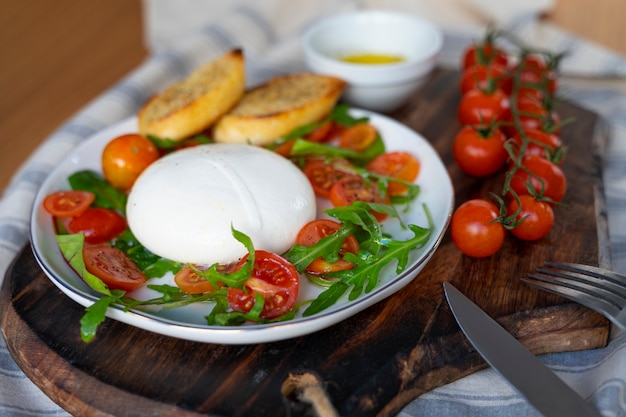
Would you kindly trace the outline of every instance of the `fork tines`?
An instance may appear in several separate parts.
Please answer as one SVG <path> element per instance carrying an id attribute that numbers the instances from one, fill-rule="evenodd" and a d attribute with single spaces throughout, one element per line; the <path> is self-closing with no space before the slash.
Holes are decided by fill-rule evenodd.
<path id="1" fill-rule="evenodd" d="M 614 272 L 591 266 L 568 263 L 545 262 L 545 268 L 537 268 L 535 273 L 529 273 L 527 277 L 522 278 L 522 281 L 530 285 L 570 299 L 597 311 L 603 314 L 622 329 L 626 329 L 626 277 Z"/>

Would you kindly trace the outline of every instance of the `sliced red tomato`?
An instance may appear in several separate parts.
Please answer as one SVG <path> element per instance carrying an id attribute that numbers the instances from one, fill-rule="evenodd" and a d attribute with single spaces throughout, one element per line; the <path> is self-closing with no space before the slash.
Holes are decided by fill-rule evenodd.
<path id="1" fill-rule="evenodd" d="M 64 218 L 78 216 L 88 209 L 88 208 L 95 199 L 95 195 L 93 193 L 86 191 L 60 191 L 51 194 L 46 197 L 43 202 L 44 209 L 53 216 Z"/>
<path id="2" fill-rule="evenodd" d="M 340 206 L 347 206 L 356 201 L 361 201 L 371 203 L 389 204 L 390 202 L 388 195 L 381 195 L 375 184 L 365 181 L 362 177 L 356 176 L 349 176 L 341 179 L 334 184 L 330 190 L 330 201 L 335 207 Z M 387 216 L 385 213 L 373 212 L 374 217 L 379 221 L 383 221 Z"/>
<path id="3" fill-rule="evenodd" d="M 311 158 L 306 161 L 302 170 L 309 180 L 316 195 L 325 198 L 329 198 L 331 187 L 339 180 L 347 176 L 355 176 L 349 172 L 354 167 L 351 163 L 345 159 L 337 158 L 330 160 Z"/>
<path id="4" fill-rule="evenodd" d="M 86 242 L 92 244 L 104 243 L 111 240 L 119 235 L 125 230 L 127 225 L 125 219 L 115 211 L 108 209 L 96 207 L 88 209 L 78 216 L 74 217 L 67 226 L 72 233 L 84 233 Z"/>
<path id="5" fill-rule="evenodd" d="M 378 133 L 374 126 L 368 123 L 359 123 L 345 129 L 341 134 L 339 143 L 340 147 L 359 152 L 363 151 L 373 144 L 377 137 Z"/>
<path id="6" fill-rule="evenodd" d="M 83 255 L 85 266 L 87 271 L 101 279 L 110 289 L 117 289 L 127 291 L 131 291 L 143 285 L 147 280 L 145 274 L 128 258 L 124 252 L 107 244 L 98 244 L 96 245 L 85 245 L 83 249 Z"/>
<path id="7" fill-rule="evenodd" d="M 334 130 L 334 122 L 330 120 L 324 122 L 311 132 L 305 136 L 304 140 L 305 139 L 312 142 L 326 142 L 332 139 Z"/>
<path id="8" fill-rule="evenodd" d="M 317 243 L 321 239 L 338 231 L 343 226 L 339 222 L 328 219 L 316 219 L 306 224 L 300 231 L 296 239 L 296 243 L 303 246 L 311 246 Z M 315 275 L 323 275 L 327 273 L 353 269 L 354 265 L 352 263 L 341 258 L 338 261 L 330 263 L 321 257 L 312 262 L 306 269 L 307 273 Z M 347 252 L 358 253 L 360 247 L 356 238 L 352 234 L 344 240 L 341 249 L 340 256 Z"/>
<path id="9" fill-rule="evenodd" d="M 174 277 L 174 280 L 177 286 L 184 292 L 190 294 L 198 294 L 213 291 L 216 289 L 210 281 L 195 272 L 189 265 L 186 265 L 178 271 Z"/>
<path id="10" fill-rule="evenodd" d="M 513 190 L 519 195 L 530 194 L 527 185 L 530 184 L 536 195 L 545 197 L 557 202 L 561 201 L 566 191 L 567 185 L 566 177 L 559 166 L 542 157 L 534 155 L 522 157 L 522 164 L 525 169 L 518 168 L 512 175 L 510 185 Z"/>
<path id="11" fill-rule="evenodd" d="M 408 182 L 413 182 L 418 176 L 421 166 L 417 158 L 408 152 L 400 151 L 394 151 L 381 154 L 376 157 L 367 165 L 367 169 L 372 172 L 381 175 L 396 178 Z M 401 195 L 407 192 L 408 188 L 406 185 L 395 182 L 389 182 L 387 193 L 391 196 Z"/>
<path id="12" fill-rule="evenodd" d="M 277 254 L 261 250 L 256 250 L 254 268 L 251 276 L 244 284 L 243 289 L 229 287 L 227 296 L 229 305 L 234 311 L 249 312 L 256 302 L 256 294 L 260 294 L 264 299 L 264 305 L 260 317 L 267 319 L 275 318 L 290 311 L 295 304 L 299 289 L 299 274 L 292 264 Z M 243 266 L 249 256 L 247 255 L 240 260 L 239 267 Z"/>
<path id="13" fill-rule="evenodd" d="M 493 174 L 502 168 L 505 164 L 508 157 L 508 153 L 504 147 L 506 141 L 506 137 L 499 128 L 493 127 L 464 126 L 459 132 L 455 138 L 453 144 L 453 156 L 456 162 L 463 171 L 471 176 L 482 177 Z"/>
<path id="14" fill-rule="evenodd" d="M 519 225 L 510 230 L 513 235 L 520 239 L 528 241 L 539 240 L 548 234 L 552 228 L 554 223 L 554 215 L 552 207 L 546 202 L 536 200 L 533 196 L 527 195 L 519 195 L 519 205 L 516 200 L 512 200 L 509 204 L 507 210 L 509 216 L 513 215 L 520 206 L 520 213 L 516 216 L 516 220 L 523 219 Z"/>

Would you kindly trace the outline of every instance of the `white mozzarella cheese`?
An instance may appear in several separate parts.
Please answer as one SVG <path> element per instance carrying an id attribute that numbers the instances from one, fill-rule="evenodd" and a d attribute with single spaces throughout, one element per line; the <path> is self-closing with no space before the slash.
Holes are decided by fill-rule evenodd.
<path id="1" fill-rule="evenodd" d="M 129 195 L 127 206 L 127 220 L 132 233 L 147 249 L 162 257 L 179 262 L 199 264 L 227 263 L 235 261 L 247 253 L 245 247 L 232 236 L 231 226 L 250 237 L 255 248 L 281 254 L 292 246 L 301 227 L 316 217 L 316 205 L 314 193 L 308 180 L 292 162 L 268 150 L 248 145 L 210 144 L 177 151 L 158 160 L 147 168 L 136 181 Z"/>

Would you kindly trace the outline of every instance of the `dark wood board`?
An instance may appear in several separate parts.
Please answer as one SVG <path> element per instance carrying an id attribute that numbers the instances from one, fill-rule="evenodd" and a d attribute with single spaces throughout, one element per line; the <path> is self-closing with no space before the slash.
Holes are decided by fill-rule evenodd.
<path id="1" fill-rule="evenodd" d="M 84 309 L 57 290 L 39 268 L 28 246 L 11 265 L 0 294 L 1 326 L 11 353 L 24 372 L 51 398 L 75 416 L 197 416 L 311 416 L 312 404 L 321 407 L 322 401 L 311 400 L 310 392 L 320 394 L 343 416 L 391 416 L 421 394 L 487 367 L 459 330 L 443 297 L 442 281 L 450 281 L 537 354 L 588 349 L 606 346 L 610 328 L 607 320 L 584 307 L 524 285 L 518 279 L 547 260 L 572 261 L 595 265 L 610 266 L 600 155 L 608 134 L 599 116 L 566 102 L 556 109 L 564 117 L 575 117 L 575 122 L 563 128 L 562 137 L 571 149 L 563 166 L 570 186 L 562 205 L 555 209 L 556 223 L 550 234 L 539 242 L 525 243 L 508 236 L 498 256 L 477 260 L 460 255 L 447 234 L 440 248 L 420 275 L 402 291 L 337 325 L 304 337 L 266 344 L 233 346 L 196 343 L 155 334 L 109 319 L 102 325 L 94 342 L 85 345 L 79 338 L 79 321 Z M 457 203 L 498 190 L 501 175 L 489 180 L 474 180 L 464 175 L 451 159 L 451 142 L 459 128 L 456 118 L 459 73 L 440 69 L 407 106 L 391 115 L 429 139 L 443 158 L 455 185 Z"/>

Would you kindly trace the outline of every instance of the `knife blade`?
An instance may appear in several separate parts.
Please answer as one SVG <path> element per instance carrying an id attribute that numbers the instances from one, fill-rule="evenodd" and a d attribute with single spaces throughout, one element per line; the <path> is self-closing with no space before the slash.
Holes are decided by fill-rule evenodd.
<path id="1" fill-rule="evenodd" d="M 444 291 L 449 305 L 456 320 L 464 334 L 489 365 L 504 377 L 530 404 L 547 417 L 566 417 L 577 416 L 602 417 L 600 413 L 596 410 L 547 367 L 534 355 L 494 320 L 464 295 L 450 283 L 444 282 Z"/>

